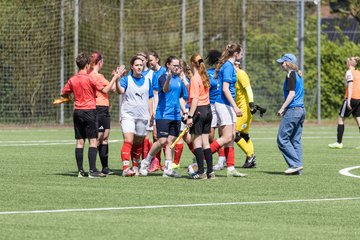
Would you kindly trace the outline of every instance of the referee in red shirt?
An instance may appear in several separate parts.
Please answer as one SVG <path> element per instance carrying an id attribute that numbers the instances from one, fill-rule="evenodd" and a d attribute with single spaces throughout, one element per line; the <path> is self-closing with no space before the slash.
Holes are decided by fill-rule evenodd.
<path id="1" fill-rule="evenodd" d="M 83 154 L 85 139 L 89 140 L 88 158 L 90 170 L 88 176 L 91 178 L 105 177 L 106 175 L 99 172 L 96 168 L 97 143 L 98 130 L 96 116 L 96 90 L 107 93 L 112 89 L 113 85 L 125 72 L 125 70 L 119 67 L 115 73 L 114 71 L 114 76 L 110 84 L 104 87 L 88 74 L 88 72 L 90 65 L 90 57 L 84 53 L 80 53 L 76 59 L 76 63 L 79 69 L 78 73 L 77 73 L 68 80 L 62 91 L 62 96 L 65 97 L 72 93 L 73 93 L 75 101 L 74 104 L 75 108 L 73 114 L 73 119 L 76 143 L 75 156 L 78 168 L 78 177 L 84 177 L 87 175 L 83 169 Z"/>

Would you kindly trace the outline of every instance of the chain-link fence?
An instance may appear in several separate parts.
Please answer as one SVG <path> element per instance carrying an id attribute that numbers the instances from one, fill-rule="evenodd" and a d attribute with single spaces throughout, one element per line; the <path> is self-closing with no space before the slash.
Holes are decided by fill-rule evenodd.
<path id="1" fill-rule="evenodd" d="M 243 65 L 251 77 L 256 103 L 270 110 L 264 119 L 270 120 L 275 118 L 275 111 L 281 103 L 283 74 L 274 60 L 285 52 L 298 52 L 298 33 L 299 5 L 298 1 L 242 0 L 154 0 L 150 1 L 138 0 L 120 0 L 116 1 L 104 0 L 89 0 L 83 1 L 64 0 L 60 1 L 46 0 L 38 1 L 0 0 L 0 89 L 1 93 L 0 110 L 0 123 L 48 123 L 71 122 L 73 105 L 65 104 L 61 107 L 52 105 L 53 99 L 59 96 L 62 84 L 75 72 L 75 56 L 77 52 L 102 51 L 105 61 L 102 72 L 109 80 L 112 69 L 121 63 L 129 66 L 129 58 L 138 51 L 156 50 L 163 60 L 170 55 L 176 55 L 187 60 L 192 53 L 200 52 L 204 55 L 211 49 L 223 50 L 230 41 L 244 44 L 246 54 Z M 118 119 L 119 107 L 117 94 L 111 94 L 111 114 L 114 121 Z M 315 9 L 313 1 L 306 1 L 305 16 L 306 21 L 316 17 Z M 307 106 L 316 105 L 316 89 L 307 89 Z"/>

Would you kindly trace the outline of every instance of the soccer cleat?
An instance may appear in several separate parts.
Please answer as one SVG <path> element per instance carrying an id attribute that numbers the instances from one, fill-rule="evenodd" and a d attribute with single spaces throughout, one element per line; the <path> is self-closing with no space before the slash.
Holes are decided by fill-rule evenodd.
<path id="1" fill-rule="evenodd" d="M 88 177 L 88 175 L 84 170 L 80 170 L 78 173 L 78 177 L 80 178 L 84 177 Z"/>
<path id="2" fill-rule="evenodd" d="M 104 174 L 100 172 L 96 169 L 94 170 L 90 170 L 88 176 L 90 178 L 95 178 L 106 177 L 106 174 Z"/>
<path id="3" fill-rule="evenodd" d="M 199 174 L 201 173 L 197 173 L 195 174 L 190 176 L 191 179 L 196 179 L 203 180 L 207 179 L 207 174 L 205 173 Z"/>
<path id="4" fill-rule="evenodd" d="M 104 168 L 103 168 L 101 172 L 104 174 L 108 175 L 112 175 L 115 174 L 110 168 L 106 167 Z"/>
<path id="5" fill-rule="evenodd" d="M 217 163 L 217 164 L 213 166 L 213 170 L 215 171 L 219 171 L 223 169 L 225 167 L 221 164 Z"/>
<path id="6" fill-rule="evenodd" d="M 128 167 L 126 170 L 123 170 L 122 175 L 124 177 L 130 177 L 135 175 L 135 173 L 132 169 Z"/>
<path id="7" fill-rule="evenodd" d="M 133 167 L 133 169 L 132 169 L 135 174 L 133 175 L 136 176 L 140 176 L 139 169 L 138 167 Z"/>
<path id="8" fill-rule="evenodd" d="M 141 176 L 147 176 L 149 171 L 148 168 L 149 170 L 149 165 L 150 165 L 145 159 L 141 161 L 141 166 L 139 171 Z"/>
<path id="9" fill-rule="evenodd" d="M 180 164 L 172 163 L 172 169 L 179 169 L 180 168 Z"/>
<path id="10" fill-rule="evenodd" d="M 343 144 L 341 143 L 335 142 L 337 143 L 328 144 L 328 147 L 334 149 L 342 149 L 343 148 Z"/>
<path id="11" fill-rule="evenodd" d="M 155 157 L 151 162 L 150 165 L 149 169 L 148 167 L 148 172 L 153 172 L 161 170 L 160 161 L 158 160 L 159 159 Z"/>
<path id="12" fill-rule="evenodd" d="M 207 173 L 207 179 L 211 180 L 215 179 L 215 173 L 213 172 L 209 173 Z"/>
<path id="13" fill-rule="evenodd" d="M 181 178 L 181 174 L 178 173 L 171 169 L 169 170 L 164 170 L 163 175 L 163 177 L 168 177 Z"/>
<path id="14" fill-rule="evenodd" d="M 228 170 L 227 173 L 227 177 L 231 176 L 234 177 L 244 177 L 248 175 L 248 174 L 241 173 L 239 172 L 235 169 L 231 170 Z"/>
<path id="15" fill-rule="evenodd" d="M 295 167 L 289 168 L 283 173 L 288 174 L 292 174 L 300 171 L 304 168 L 301 166 L 299 167 Z"/>
<path id="16" fill-rule="evenodd" d="M 243 164 L 242 168 L 255 168 L 256 166 L 256 158 L 254 154 L 252 154 L 249 158 L 247 155 L 244 165 Z"/>

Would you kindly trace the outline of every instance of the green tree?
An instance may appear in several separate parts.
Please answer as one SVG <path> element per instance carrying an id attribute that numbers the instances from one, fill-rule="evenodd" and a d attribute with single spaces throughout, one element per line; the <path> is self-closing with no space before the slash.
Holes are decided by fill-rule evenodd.
<path id="1" fill-rule="evenodd" d="M 352 16 L 350 17 L 352 17 L 360 23 L 360 1 L 358 0 L 328 0 L 329 5 L 334 13 L 341 15 L 344 17 Z"/>

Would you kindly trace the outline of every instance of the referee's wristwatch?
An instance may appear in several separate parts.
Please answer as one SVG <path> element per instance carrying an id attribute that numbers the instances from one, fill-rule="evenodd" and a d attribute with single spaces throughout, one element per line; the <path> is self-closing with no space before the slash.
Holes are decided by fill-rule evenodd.
<path id="1" fill-rule="evenodd" d="M 194 116 L 188 115 L 188 119 L 192 119 L 193 117 Z"/>

